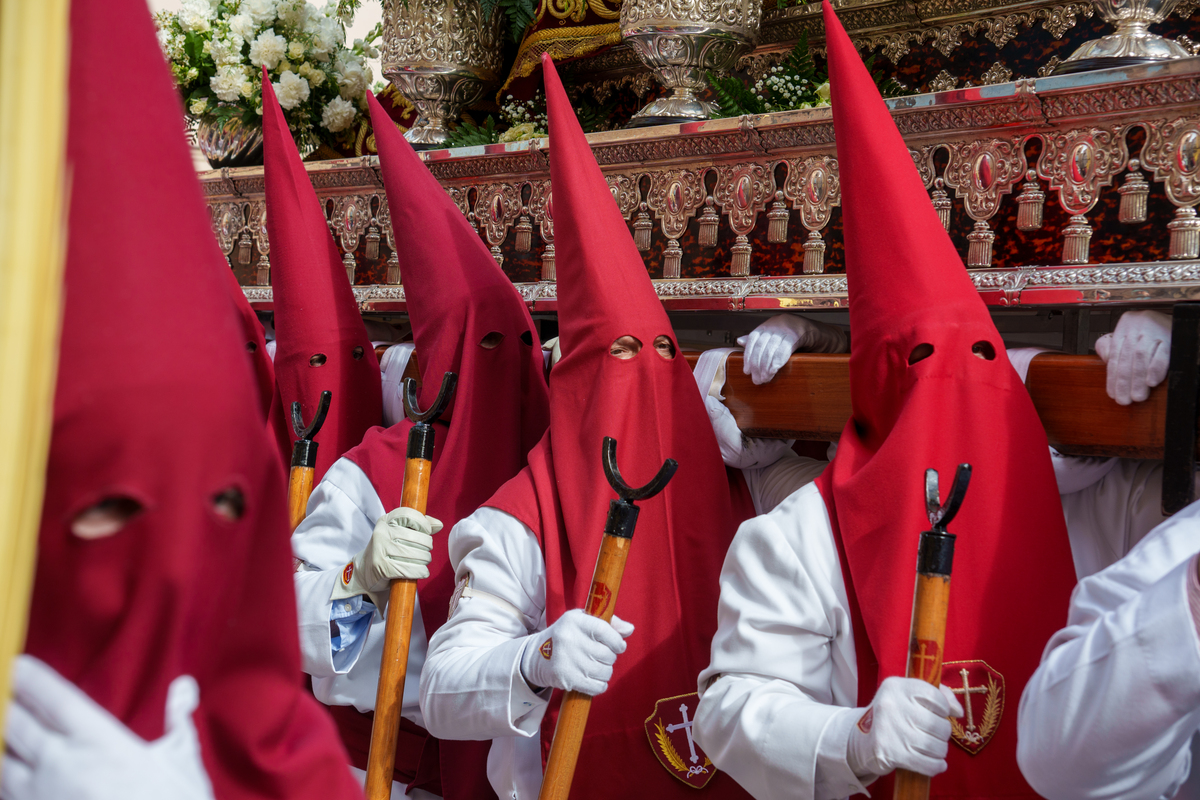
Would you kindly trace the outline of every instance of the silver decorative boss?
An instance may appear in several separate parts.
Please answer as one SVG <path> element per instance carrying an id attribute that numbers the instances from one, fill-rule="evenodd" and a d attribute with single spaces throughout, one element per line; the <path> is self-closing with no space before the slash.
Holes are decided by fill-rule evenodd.
<path id="1" fill-rule="evenodd" d="M 499 6 L 485 19 L 479 4 L 474 0 L 383 0 L 383 31 L 382 72 L 416 108 L 418 121 L 405 135 L 412 145 L 425 148 L 442 146 L 448 137 L 447 124 L 456 119 L 463 108 L 477 100 L 487 85 L 497 80 L 502 56 Z"/>
<path id="2" fill-rule="evenodd" d="M 1116 27 L 1115 33 L 1085 43 L 1054 69 L 1054 74 L 1066 74 L 1083 71 L 1126 66 L 1142 63 L 1188 57 L 1188 51 L 1177 42 L 1149 32 L 1149 25 L 1162 22 L 1181 0 L 1092 0 L 1092 4 L 1103 19 Z"/>
<path id="3" fill-rule="evenodd" d="M 631 127 L 703 120 L 710 116 L 710 105 L 696 97 L 706 86 L 706 72 L 718 73 L 726 71 L 757 42 L 762 12 L 762 0 L 622 0 L 620 16 L 622 37 L 671 93 L 652 102 L 636 113 L 630 123 Z"/>

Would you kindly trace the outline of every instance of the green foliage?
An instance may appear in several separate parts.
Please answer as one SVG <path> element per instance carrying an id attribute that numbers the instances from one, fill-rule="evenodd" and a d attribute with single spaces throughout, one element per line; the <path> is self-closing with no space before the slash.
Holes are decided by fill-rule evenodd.
<path id="1" fill-rule="evenodd" d="M 766 113 L 812 107 L 827 101 L 817 92 L 827 79 L 817 69 L 809 49 L 806 36 L 802 36 L 781 64 L 770 68 L 766 75 L 751 87 L 735 75 L 719 78 L 709 74 L 708 81 L 717 99 L 717 107 L 713 112 L 713 118 Z"/>
<path id="2" fill-rule="evenodd" d="M 490 114 L 481 127 L 468 117 L 464 116 L 457 127 L 450 130 L 448 138 L 445 144 L 447 148 L 483 145 L 497 143 L 499 139 L 499 133 L 496 129 L 496 121 Z"/>
<path id="3" fill-rule="evenodd" d="M 915 92 L 893 77 L 884 77 L 883 68 L 875 69 L 875 63 L 878 53 L 872 53 L 863 61 L 876 86 L 884 98 L 891 98 L 914 94 Z"/>
<path id="4" fill-rule="evenodd" d="M 606 129 L 611 123 L 611 119 L 615 106 L 615 101 L 601 105 L 584 97 L 580 97 L 578 103 L 574 105 L 577 117 L 584 132 L 589 133 Z"/>
<path id="5" fill-rule="evenodd" d="M 483 16 L 487 19 L 492 13 L 498 4 L 506 19 L 509 36 L 514 42 L 519 43 L 523 37 L 525 31 L 533 22 L 536 9 L 533 0 L 478 0 Z"/>

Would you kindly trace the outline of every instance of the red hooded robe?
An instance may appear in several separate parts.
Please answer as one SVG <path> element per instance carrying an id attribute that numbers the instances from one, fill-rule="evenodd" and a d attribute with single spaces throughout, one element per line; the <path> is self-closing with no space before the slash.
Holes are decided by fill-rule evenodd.
<path id="1" fill-rule="evenodd" d="M 293 401 L 300 401 L 305 423 L 313 419 L 322 390 L 332 391 L 330 410 L 319 434 L 315 481 L 347 450 L 359 443 L 367 430 L 382 420 L 382 393 L 379 367 L 336 245 L 272 87 L 263 73 L 263 126 L 267 220 L 272 258 L 273 294 L 277 348 L 274 367 L 282 402 L 279 409 L 289 417 Z M 290 445 L 285 455 L 290 460 Z"/>
<path id="2" fill-rule="evenodd" d="M 536 329 L 525 304 L 475 231 L 375 100 L 369 98 L 381 168 L 398 249 L 404 254 L 403 283 L 421 369 L 420 406 L 427 409 L 435 400 L 445 371 L 458 374 L 457 389 L 437 428 L 428 512 L 449 528 L 473 512 L 526 465 L 526 455 L 542 436 L 549 422 L 548 395 Z M 345 454 L 368 475 L 386 510 L 400 506 L 409 423 L 407 419 L 388 428 L 372 427 L 361 444 Z M 491 742 L 440 741 L 440 794 L 447 800 L 470 800 L 492 796 L 485 765 Z M 446 535 L 436 537 L 429 578 L 418 583 L 422 620 L 430 637 L 445 621 L 454 583 Z M 370 717 L 345 706 L 334 713 L 357 766 L 364 766 L 368 752 Z M 413 764 L 415 739 L 405 738 L 397 755 L 397 780 L 411 781 L 430 770 Z"/>
<path id="3" fill-rule="evenodd" d="M 934 797 L 975 798 L 1037 797 L 1020 774 L 1016 760 L 1016 704 L 1050 636 L 1062 626 L 1075 578 L 1064 520 L 1045 434 L 1027 391 L 1006 357 L 1004 344 L 947 233 L 941 225 L 905 145 L 866 68 L 827 1 L 823 3 L 843 205 L 853 347 L 850 360 L 852 416 L 841 436 L 835 459 L 818 480 L 842 558 L 854 627 L 860 705 L 867 705 L 884 677 L 905 674 L 919 533 L 929 527 L 923 494 L 925 468 L 938 469 L 944 499 L 958 463 L 970 463 L 974 469 L 968 493 L 951 530 L 958 535 L 941 681 L 974 706 L 971 720 L 957 720 L 946 773 L 932 780 Z M 915 347 L 930 344 L 933 354 L 909 364 Z M 891 788 L 872 785 L 872 795 L 890 796 Z"/>
<path id="4" fill-rule="evenodd" d="M 529 466 L 486 503 L 513 516 L 536 532 L 546 559 L 548 625 L 568 610 L 585 607 L 610 500 L 616 498 L 601 469 L 601 441 L 606 435 L 616 438 L 619 469 L 629 485 L 642 485 L 653 477 L 667 457 L 678 461 L 676 476 L 661 494 L 641 502 L 638 527 L 623 575 L 617 613 L 638 626 L 617 662 L 608 690 L 593 701 L 572 787 L 573 800 L 622 797 L 694 798 L 694 788 L 658 755 L 644 728 L 658 701 L 673 698 L 668 708 L 677 716 L 680 696 L 694 695 L 695 677 L 708 662 L 710 641 L 716 629 L 719 571 L 735 530 L 730 510 L 728 480 L 701 396 L 630 234 L 589 147 L 551 61 L 544 57 L 550 131 L 562 359 L 552 369 L 549 431 L 529 455 Z M 628 334 L 643 343 L 637 356 L 624 361 L 609 354 L 611 343 Z M 562 692 L 556 692 L 542 725 L 543 759 L 553 734 Z M 746 796 L 726 774 L 716 774 L 707 790 L 720 796 Z M 677 348 L 673 360 L 660 357 L 652 342 L 662 334 Z"/>
<path id="5" fill-rule="evenodd" d="M 45 495 L 26 649 L 46 662 L 146 740 L 163 735 L 165 698 L 171 681 L 183 674 L 195 676 L 201 699 L 194 716 L 205 767 L 219 800 L 351 800 L 362 795 L 345 768 L 345 753 L 326 714 L 302 689 L 282 473 L 258 412 L 260 396 L 245 348 L 245 331 L 228 295 L 227 266 L 217 246 L 184 138 L 182 111 L 144 2 L 140 0 L 75 0 L 71 12 L 70 114 L 67 148 L 71 176 L 62 337 Z M 85 509 L 114 498 L 137 511 L 119 532 L 86 540 L 72 534 L 71 521 Z M 118 83 L 138 101 L 134 115 L 113 104 L 112 87 Z M 173 337 L 157 335 L 162 313 L 172 314 Z M 234 520 L 215 513 L 222 504 L 235 510 Z"/>

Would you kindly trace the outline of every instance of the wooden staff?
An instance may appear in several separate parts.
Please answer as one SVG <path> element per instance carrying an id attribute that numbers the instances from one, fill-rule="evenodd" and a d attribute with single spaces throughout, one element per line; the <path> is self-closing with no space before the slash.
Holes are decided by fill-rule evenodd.
<path id="1" fill-rule="evenodd" d="M 383 651 L 375 706 L 365 786 L 366 800 L 390 800 L 416 595 L 416 580 L 396 579 L 390 585 Z M 446 372 L 433 407 L 422 413 L 417 407 L 417 383 L 411 378 L 405 379 L 405 404 L 408 417 L 414 424 L 409 432 L 401 504 L 422 514 L 426 513 L 435 437 L 432 424 L 444 411 L 456 386 L 456 373 Z"/>
<path id="2" fill-rule="evenodd" d="M 940 685 L 952 564 L 956 536 L 947 532 L 946 527 L 957 514 L 969 484 L 972 467 L 968 464 L 959 464 L 946 505 L 940 505 L 937 470 L 926 470 L 926 504 L 932 529 L 922 533 L 920 538 L 906 677 L 921 679 L 936 687 Z M 899 768 L 895 771 L 894 800 L 928 800 L 930 788 L 930 777 Z"/>
<path id="3" fill-rule="evenodd" d="M 331 392 L 327 390 L 321 393 L 316 413 L 312 421 L 308 426 L 304 426 L 300 401 L 294 401 L 291 408 L 292 424 L 297 439 L 294 443 L 289 475 L 288 495 L 287 499 L 288 507 L 290 531 L 294 531 L 306 515 L 306 507 L 314 485 L 315 468 L 318 445 L 314 438 L 322 427 L 328 412 L 331 400 Z"/>
<path id="4" fill-rule="evenodd" d="M 611 501 L 601 546 L 591 584 L 586 613 L 609 622 L 613 615 L 623 572 L 639 512 L 633 501 L 646 499 L 661 492 L 674 474 L 678 465 L 673 459 L 667 459 L 653 479 L 641 488 L 631 488 L 622 480 L 616 461 L 616 440 L 605 436 L 602 447 L 602 460 L 606 478 L 620 499 Z M 538 800 L 567 800 L 592 700 L 589 695 L 576 691 L 567 691 L 563 698 Z"/>

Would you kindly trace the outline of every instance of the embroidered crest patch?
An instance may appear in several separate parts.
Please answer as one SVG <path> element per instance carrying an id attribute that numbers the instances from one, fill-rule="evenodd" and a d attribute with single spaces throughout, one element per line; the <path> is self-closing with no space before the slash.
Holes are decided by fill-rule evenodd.
<path id="1" fill-rule="evenodd" d="M 1005 685 L 1003 676 L 982 660 L 945 662 L 941 682 L 952 690 L 962 704 L 964 711 L 963 717 L 950 720 L 952 728 L 951 736 L 953 741 L 971 755 L 976 755 L 984 748 L 994 735 L 999 726 L 1003 714 L 1005 702 Z"/>
<path id="2" fill-rule="evenodd" d="M 343 570 L 341 578 L 343 584 L 348 586 L 352 578 L 354 570 L 353 562 L 351 562 L 346 564 Z"/>
<path id="3" fill-rule="evenodd" d="M 540 646 L 539 651 L 544 659 L 549 660 L 552 658 L 553 648 L 553 642 L 552 637 L 549 638 Z"/>
<path id="4" fill-rule="evenodd" d="M 652 714 L 645 721 L 645 728 L 651 748 L 664 768 L 676 778 L 695 788 L 703 788 L 716 774 L 717 770 L 695 741 L 692 732 L 693 719 L 699 702 L 699 695 L 694 692 L 689 694 L 661 699 L 656 704 Z"/>

